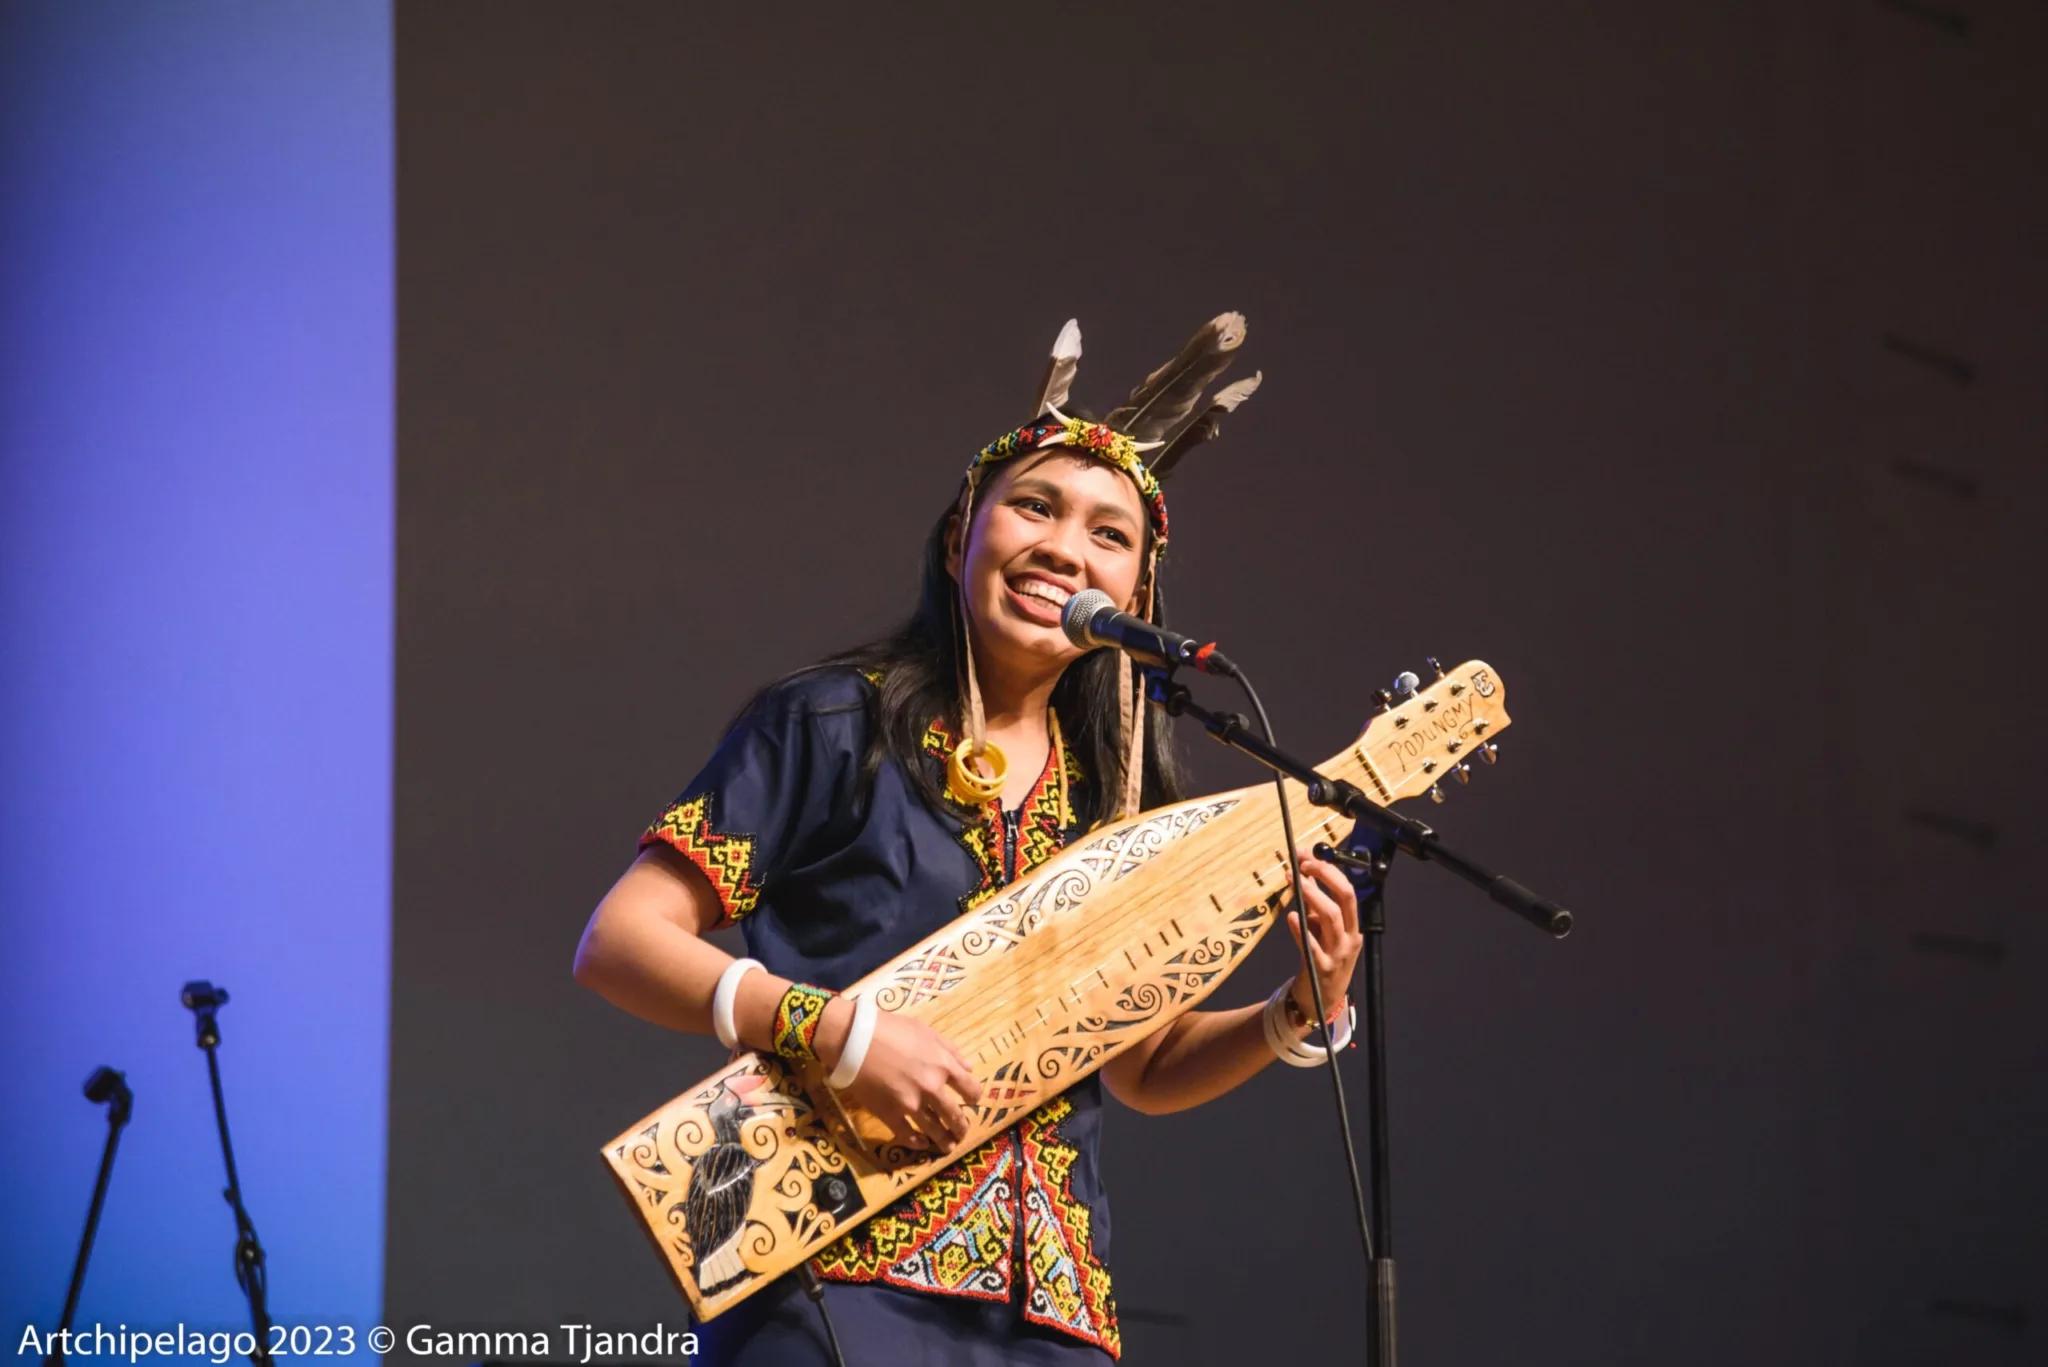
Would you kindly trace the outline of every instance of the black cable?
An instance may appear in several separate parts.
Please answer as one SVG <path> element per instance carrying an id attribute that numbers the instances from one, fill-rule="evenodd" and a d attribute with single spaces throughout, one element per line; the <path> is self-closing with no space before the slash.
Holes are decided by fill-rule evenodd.
<path id="1" fill-rule="evenodd" d="M 816 1305 L 824 1325 L 832 1358 L 837 1367 L 847 1367 L 831 1316 L 825 1302 L 823 1284 L 807 1261 L 798 1268 L 798 1280 L 805 1293 Z"/>
<path id="2" fill-rule="evenodd" d="M 1334 1103 L 1353 1196 L 1361 1241 L 1369 1267 L 1376 1259 L 1364 1187 L 1361 1179 L 1336 1048 L 1331 1047 L 1332 1032 L 1328 1024 L 1328 1011 L 1308 946 L 1310 930 L 1284 775 L 1276 771 L 1274 777 L 1279 797 L 1285 847 L 1294 904 L 1300 927 L 1299 947 L 1304 968 L 1309 979 L 1326 1058 L 1326 1070 L 1331 1081 Z M 1232 671 L 1256 713 L 1267 745 L 1278 748 L 1269 719 L 1253 685 L 1243 671 Z"/>

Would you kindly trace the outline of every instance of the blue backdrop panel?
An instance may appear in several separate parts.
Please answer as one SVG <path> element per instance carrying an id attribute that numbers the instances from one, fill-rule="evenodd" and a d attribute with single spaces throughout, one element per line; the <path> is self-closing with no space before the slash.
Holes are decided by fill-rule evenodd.
<path id="1" fill-rule="evenodd" d="M 8 1148 L 0 1168 L 0 1316 L 10 1331 L 57 1318 L 105 1127 L 78 1088 L 97 1063 L 125 1069 L 137 1094 L 79 1318 L 135 1327 L 242 1322 L 230 1257 L 233 1235 L 202 1057 L 176 991 L 189 976 L 227 984 L 222 1060 L 244 1190 L 272 1261 L 272 1301 L 279 1319 L 375 1322 L 380 1301 L 388 992 L 393 483 L 391 26 L 388 4 L 88 4 L 11 3 L 0 16 L 0 757 L 0 911 L 6 922 L 0 1078 Z"/>

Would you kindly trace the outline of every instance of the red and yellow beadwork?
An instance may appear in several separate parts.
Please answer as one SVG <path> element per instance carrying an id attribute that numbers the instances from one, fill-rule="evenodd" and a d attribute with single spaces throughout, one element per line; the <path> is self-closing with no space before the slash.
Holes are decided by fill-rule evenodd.
<path id="1" fill-rule="evenodd" d="M 792 982 L 777 1005 L 771 1045 L 778 1055 L 793 1062 L 806 1063 L 816 1061 L 815 1037 L 826 1006 L 832 1001 L 834 994 L 809 984 Z"/>
<path id="2" fill-rule="evenodd" d="M 670 805 L 650 826 L 638 842 L 643 849 L 657 840 L 677 850 L 702 870 L 715 890 L 727 923 L 741 919 L 756 907 L 761 892 L 754 879 L 755 843 L 751 835 L 722 834 L 712 828 L 709 793 Z"/>

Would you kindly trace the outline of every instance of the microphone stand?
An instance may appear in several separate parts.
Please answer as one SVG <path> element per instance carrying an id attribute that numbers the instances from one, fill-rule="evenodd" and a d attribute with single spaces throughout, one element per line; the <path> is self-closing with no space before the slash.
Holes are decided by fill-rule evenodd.
<path id="1" fill-rule="evenodd" d="M 55 1341 L 61 1346 L 68 1341 L 111 1175 L 120 1136 L 132 1114 L 132 1092 L 125 1083 L 125 1074 L 103 1065 L 89 1077 L 83 1088 L 86 1099 L 95 1102 L 110 1101 L 108 1113 L 108 1131 L 92 1197 Z M 59 1345 L 44 1357 L 45 1367 L 64 1367 L 64 1349 Z"/>
<path id="2" fill-rule="evenodd" d="M 181 993 L 181 1002 L 196 1014 L 197 1045 L 206 1053 L 213 1103 L 224 1156 L 228 1184 L 222 1194 L 234 1213 L 237 1231 L 234 1259 L 236 1280 L 248 1299 L 256 1344 L 249 1360 L 261 1367 L 267 1367 L 272 1360 L 269 1344 L 271 1324 L 266 1305 L 267 1279 L 265 1256 L 251 1219 L 242 1201 L 230 1138 L 217 1054 L 220 1037 L 216 1017 L 217 1009 L 228 1002 L 228 992 L 205 981 L 187 982 Z"/>
<path id="3" fill-rule="evenodd" d="M 1215 713 L 1197 704 L 1170 668 L 1144 665 L 1147 697 L 1173 717 L 1192 717 L 1214 738 L 1247 755 L 1279 775 L 1303 783 L 1311 803 L 1343 813 L 1358 823 L 1341 848 L 1318 843 L 1314 855 L 1347 868 L 1360 892 L 1360 927 L 1364 934 L 1363 1018 L 1370 1065 L 1368 1141 L 1371 1182 L 1366 1251 L 1371 1267 L 1372 1293 L 1368 1300 L 1367 1363 L 1372 1367 L 1396 1367 L 1396 1280 L 1391 1238 L 1391 1183 L 1386 1056 L 1385 990 L 1382 951 L 1385 922 L 1384 887 L 1397 851 L 1440 866 L 1486 892 L 1492 900 L 1557 939 L 1570 933 L 1572 913 L 1443 845 L 1431 826 L 1371 801 L 1354 784 L 1330 779 L 1253 733 L 1245 716 Z M 1348 1157 L 1357 1176 L 1333 1049 L 1329 1060 Z M 1304 958 L 1308 931 L 1305 915 L 1302 924 Z M 1391 700 L 1382 693 L 1381 712 Z"/>

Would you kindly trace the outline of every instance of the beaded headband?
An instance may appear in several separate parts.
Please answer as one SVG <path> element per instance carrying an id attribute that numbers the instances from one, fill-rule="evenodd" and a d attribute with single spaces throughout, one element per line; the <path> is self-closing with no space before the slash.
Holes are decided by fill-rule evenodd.
<path id="1" fill-rule="evenodd" d="M 1145 504 L 1153 533 L 1140 583 L 1143 618 L 1152 617 L 1156 568 L 1166 549 L 1168 522 L 1162 484 L 1191 450 L 1218 435 L 1222 416 L 1234 411 L 1260 386 L 1262 373 L 1227 385 L 1202 404 L 1203 393 L 1229 367 L 1247 332 L 1242 314 L 1224 313 L 1204 324 L 1174 358 L 1155 371 L 1099 423 L 1068 417 L 1063 412 L 1082 352 L 1078 321 L 1068 320 L 1055 341 L 1029 423 L 996 439 L 976 454 L 965 473 L 960 498 L 960 527 L 971 528 L 975 493 L 990 467 L 1018 455 L 1064 445 L 1113 466 L 1132 480 Z M 965 736 L 948 763 L 948 792 L 965 805 L 979 805 L 1000 796 L 1007 773 L 1006 759 L 986 740 L 984 715 L 971 644 L 963 646 L 966 701 Z M 1122 661 L 1117 677 L 1124 760 L 1119 816 L 1136 814 L 1141 803 L 1144 699 L 1134 685 L 1129 661 Z M 964 635 L 967 623 L 964 593 L 959 604 Z"/>

